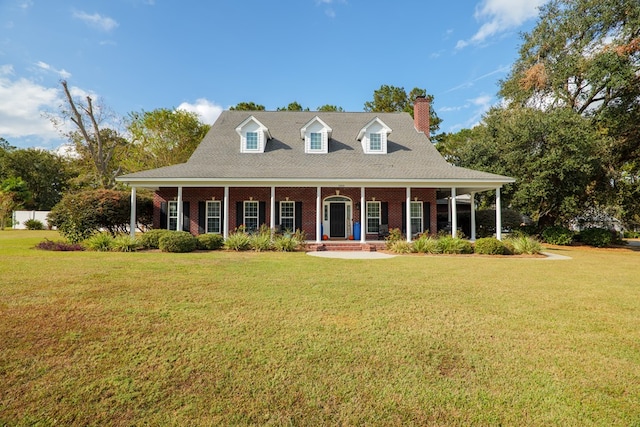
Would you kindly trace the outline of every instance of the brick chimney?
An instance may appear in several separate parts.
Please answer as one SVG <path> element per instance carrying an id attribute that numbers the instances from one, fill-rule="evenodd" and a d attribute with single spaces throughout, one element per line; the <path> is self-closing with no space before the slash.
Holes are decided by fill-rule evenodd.
<path id="1" fill-rule="evenodd" d="M 430 104 L 429 99 L 423 96 L 420 96 L 415 99 L 414 104 L 414 127 L 420 132 L 424 132 L 428 138 L 430 134 Z"/>

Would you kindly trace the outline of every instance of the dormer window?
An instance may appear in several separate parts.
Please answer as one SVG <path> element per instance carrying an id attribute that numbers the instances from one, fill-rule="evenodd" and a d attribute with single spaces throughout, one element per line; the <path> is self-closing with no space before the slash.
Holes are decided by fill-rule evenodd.
<path id="1" fill-rule="evenodd" d="M 373 152 L 378 152 L 382 150 L 382 144 L 381 142 L 382 138 L 380 133 L 370 133 L 369 136 L 369 150 Z"/>
<path id="2" fill-rule="evenodd" d="M 363 127 L 358 134 L 357 139 L 361 142 L 363 150 L 366 154 L 387 154 L 387 136 L 391 133 L 391 129 L 386 124 L 376 117 Z"/>
<path id="3" fill-rule="evenodd" d="M 246 135 L 246 149 L 249 150 L 253 151 L 258 149 L 258 133 L 256 132 L 247 132 Z"/>
<path id="4" fill-rule="evenodd" d="M 310 143 L 309 147 L 310 151 L 320 151 L 322 148 L 322 134 L 317 132 L 313 132 L 311 133 L 310 134 Z"/>
<path id="5" fill-rule="evenodd" d="M 251 116 L 245 120 L 236 128 L 236 132 L 240 135 L 241 149 L 241 153 L 264 153 L 267 141 L 271 138 L 268 128 L 254 117 Z"/>
<path id="6" fill-rule="evenodd" d="M 315 117 L 303 126 L 300 131 L 301 137 L 304 141 L 305 145 L 305 153 L 328 153 L 328 149 L 329 141 L 331 138 L 332 129 L 316 115 Z"/>

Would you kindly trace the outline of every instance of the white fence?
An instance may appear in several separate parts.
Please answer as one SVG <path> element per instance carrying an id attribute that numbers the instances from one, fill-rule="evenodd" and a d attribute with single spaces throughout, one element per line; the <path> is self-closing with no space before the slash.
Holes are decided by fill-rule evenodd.
<path id="1" fill-rule="evenodd" d="M 49 227 L 47 217 L 50 211 L 13 211 L 13 217 L 12 215 L 13 223 L 13 229 L 26 229 L 24 222 L 31 219 L 39 220 L 44 225 L 45 229 Z"/>

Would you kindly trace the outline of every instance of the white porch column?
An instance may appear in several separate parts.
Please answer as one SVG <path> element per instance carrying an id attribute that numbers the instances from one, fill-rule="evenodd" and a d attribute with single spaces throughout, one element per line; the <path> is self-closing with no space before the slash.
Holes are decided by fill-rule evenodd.
<path id="1" fill-rule="evenodd" d="M 412 238 L 411 215 L 410 209 L 411 207 L 411 187 L 406 187 L 406 207 L 405 211 L 406 231 L 406 236 L 407 242 L 411 242 Z"/>
<path id="2" fill-rule="evenodd" d="M 182 231 L 183 227 L 183 209 L 182 194 L 183 190 L 182 186 L 178 186 L 177 207 L 177 223 L 176 230 L 178 231 Z"/>
<path id="3" fill-rule="evenodd" d="M 321 187 L 318 185 L 316 195 L 316 243 L 321 243 L 322 241 L 321 229 L 322 221 L 322 208 L 321 191 Z"/>
<path id="4" fill-rule="evenodd" d="M 227 239 L 229 235 L 229 186 L 224 186 L 223 207 L 224 215 L 223 228 L 223 239 Z"/>
<path id="5" fill-rule="evenodd" d="M 273 186 L 271 187 L 270 204 L 270 228 L 274 233 L 275 229 L 275 187 Z"/>
<path id="6" fill-rule="evenodd" d="M 360 202 L 359 220 L 360 224 L 360 242 L 364 244 L 366 239 L 365 232 L 365 227 L 364 223 L 365 219 L 364 215 L 366 207 L 366 202 L 365 187 L 361 187 Z"/>
<path id="7" fill-rule="evenodd" d="M 503 239 L 502 238 L 501 227 L 501 204 L 500 187 L 497 187 L 496 190 L 496 238 L 499 240 Z"/>
<path id="8" fill-rule="evenodd" d="M 470 240 L 475 243 L 476 237 L 476 211 L 475 196 L 475 192 L 471 192 L 470 197 L 470 202 L 471 202 L 470 206 L 471 228 L 471 235 Z"/>
<path id="9" fill-rule="evenodd" d="M 137 206 L 136 187 L 131 187 L 131 199 L 130 222 L 130 235 L 133 239 L 135 237 L 136 225 L 137 221 L 136 220 L 136 210 Z"/>
<path id="10" fill-rule="evenodd" d="M 455 187 L 451 187 L 451 235 L 454 239 L 457 235 L 457 205 L 456 198 L 457 196 Z"/>

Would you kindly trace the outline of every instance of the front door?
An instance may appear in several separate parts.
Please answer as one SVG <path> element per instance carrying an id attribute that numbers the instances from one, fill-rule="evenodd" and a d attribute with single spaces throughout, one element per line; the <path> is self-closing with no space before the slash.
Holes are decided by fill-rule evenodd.
<path id="1" fill-rule="evenodd" d="M 330 233 L 329 237 L 334 238 L 346 238 L 345 229 L 345 202 L 332 202 L 329 204 L 330 220 Z"/>

